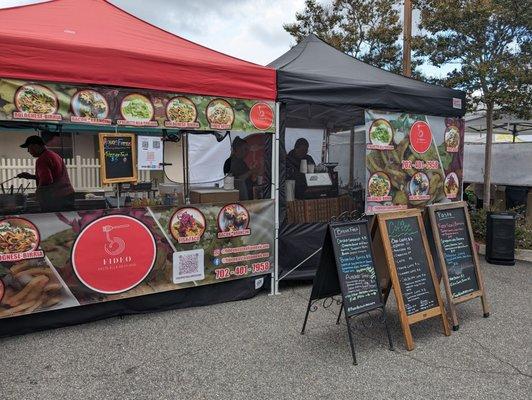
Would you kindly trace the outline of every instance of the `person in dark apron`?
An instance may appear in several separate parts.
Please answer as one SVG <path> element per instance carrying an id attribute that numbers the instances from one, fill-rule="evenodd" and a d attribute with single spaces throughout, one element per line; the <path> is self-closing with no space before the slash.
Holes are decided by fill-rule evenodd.
<path id="1" fill-rule="evenodd" d="M 27 138 L 26 141 L 19 147 L 26 148 L 33 157 L 37 158 L 35 166 L 35 174 L 24 172 L 17 175 L 18 178 L 29 179 L 36 180 L 37 188 L 35 193 L 36 198 L 40 205 L 41 211 L 46 212 L 74 210 L 74 190 L 71 184 L 64 161 L 59 155 L 47 148 L 43 140 L 40 136 L 34 135 Z"/>

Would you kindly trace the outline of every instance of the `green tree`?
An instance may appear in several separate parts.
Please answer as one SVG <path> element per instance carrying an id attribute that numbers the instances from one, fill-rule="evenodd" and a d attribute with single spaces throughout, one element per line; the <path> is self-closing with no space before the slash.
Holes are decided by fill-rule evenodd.
<path id="1" fill-rule="evenodd" d="M 439 83 L 466 91 L 470 109 L 485 111 L 487 132 L 484 178 L 484 208 L 490 208 L 490 198 L 491 151 L 493 132 L 493 119 L 500 113 L 509 113 L 524 118 L 530 118 L 532 103 L 530 66 L 531 62 L 531 34 L 532 9 L 530 0 L 519 1 L 505 0 L 418 0 L 416 6 L 421 11 L 420 28 L 421 34 L 414 38 L 413 45 L 415 56 L 435 66 L 453 65 L 457 66 Z"/>
<path id="2" fill-rule="evenodd" d="M 401 72 L 401 47 L 398 40 L 402 30 L 399 11 L 394 5 L 394 0 L 333 0 L 329 3 L 323 5 L 314 0 L 306 0 L 305 9 L 301 12 L 296 13 L 296 23 L 284 24 L 284 29 L 288 32 L 299 42 L 310 33 L 314 33 L 326 42 L 341 51 L 357 58 L 372 65 L 396 72 Z"/>

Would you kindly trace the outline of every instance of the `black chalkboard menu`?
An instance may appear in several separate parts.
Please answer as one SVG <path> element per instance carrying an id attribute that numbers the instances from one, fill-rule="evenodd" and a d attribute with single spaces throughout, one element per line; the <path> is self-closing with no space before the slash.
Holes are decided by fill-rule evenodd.
<path id="1" fill-rule="evenodd" d="M 126 182 L 133 182 L 137 180 L 137 169 L 135 135 L 123 133 L 101 133 L 99 137 L 99 141 L 101 180 L 103 184 Z"/>
<path id="2" fill-rule="evenodd" d="M 467 202 L 462 201 L 449 203 L 429 205 L 428 209 L 435 247 L 437 251 L 450 312 L 453 330 L 459 330 L 458 315 L 456 305 L 460 303 L 480 297 L 485 318 L 490 315 L 490 309 L 487 300 L 477 255 L 473 246 L 474 238 L 469 217 Z"/>
<path id="3" fill-rule="evenodd" d="M 390 219 L 386 221 L 386 226 L 388 233 L 388 237 L 393 256 L 398 278 L 407 315 L 413 315 L 439 306 L 423 242 L 421 231 L 417 216 L 413 216 L 398 219 Z"/>
<path id="4" fill-rule="evenodd" d="M 435 210 L 436 224 L 447 269 L 448 278 L 453 298 L 460 297 L 479 290 L 479 285 L 476 274 L 476 269 L 473 257 L 472 248 L 464 210 L 463 208 L 452 208 L 454 209 Z"/>
<path id="5" fill-rule="evenodd" d="M 377 281 L 367 224 L 368 223 L 354 223 L 330 224 L 330 230 L 335 257 L 338 276 L 347 315 L 351 316 L 382 306 L 382 302 Z"/>
<path id="6" fill-rule="evenodd" d="M 351 350 L 354 364 L 358 363 L 356 359 L 352 328 L 350 320 L 358 315 L 375 310 L 381 311 L 379 320 L 383 323 L 386 330 L 390 349 L 393 350 L 393 344 L 386 320 L 386 315 L 374 263 L 374 258 L 367 220 L 352 220 L 344 222 L 335 222 L 330 224 L 321 251 L 320 264 L 316 273 L 301 333 L 304 334 L 310 311 L 317 309 L 316 302 L 323 300 L 323 307 L 327 308 L 335 302 L 333 297 L 341 293 L 342 299 L 342 306 L 337 318 L 337 324 L 339 324 L 342 311 L 344 311 Z"/>

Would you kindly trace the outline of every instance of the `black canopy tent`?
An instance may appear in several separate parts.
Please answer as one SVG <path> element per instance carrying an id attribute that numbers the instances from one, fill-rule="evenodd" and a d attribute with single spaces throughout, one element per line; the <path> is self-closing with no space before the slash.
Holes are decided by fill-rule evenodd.
<path id="1" fill-rule="evenodd" d="M 364 125 L 365 109 L 402 112 L 449 117 L 462 117 L 465 113 L 465 96 L 464 92 L 422 82 L 415 79 L 392 73 L 367 64 L 328 45 L 312 33 L 287 52 L 267 66 L 277 69 L 277 99 L 280 104 L 279 147 L 280 163 L 279 167 L 280 201 L 279 210 L 280 214 L 279 251 L 284 256 L 279 261 L 278 279 L 312 279 L 319 262 L 319 252 L 325 231 L 325 224 L 288 224 L 285 218 L 285 142 L 286 128 L 320 128 L 330 132 L 350 130 L 356 125 Z"/>

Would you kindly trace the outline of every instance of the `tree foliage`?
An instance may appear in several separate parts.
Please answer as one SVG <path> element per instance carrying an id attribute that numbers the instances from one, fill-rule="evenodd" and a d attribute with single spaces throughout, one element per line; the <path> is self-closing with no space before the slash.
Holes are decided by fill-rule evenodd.
<path id="1" fill-rule="evenodd" d="M 436 66 L 456 64 L 456 67 L 440 82 L 448 86 L 464 90 L 468 93 L 471 109 L 483 108 L 494 113 L 508 113 L 525 118 L 530 118 L 532 96 L 531 91 L 531 38 L 532 9 L 530 0 L 515 1 L 509 0 L 419 0 L 415 6 L 421 10 L 420 30 L 422 34 L 414 38 L 415 54 Z"/>
<path id="2" fill-rule="evenodd" d="M 341 51 L 357 58 L 372 65 L 396 72 L 401 72 L 402 60 L 401 47 L 398 40 L 402 30 L 399 11 L 393 0 L 334 0 L 323 5 L 314 0 L 306 0 L 305 9 L 301 12 L 296 13 L 296 22 L 291 24 L 285 24 L 284 29 L 288 32 L 299 42 L 310 33 L 314 33 L 326 42 Z"/>

